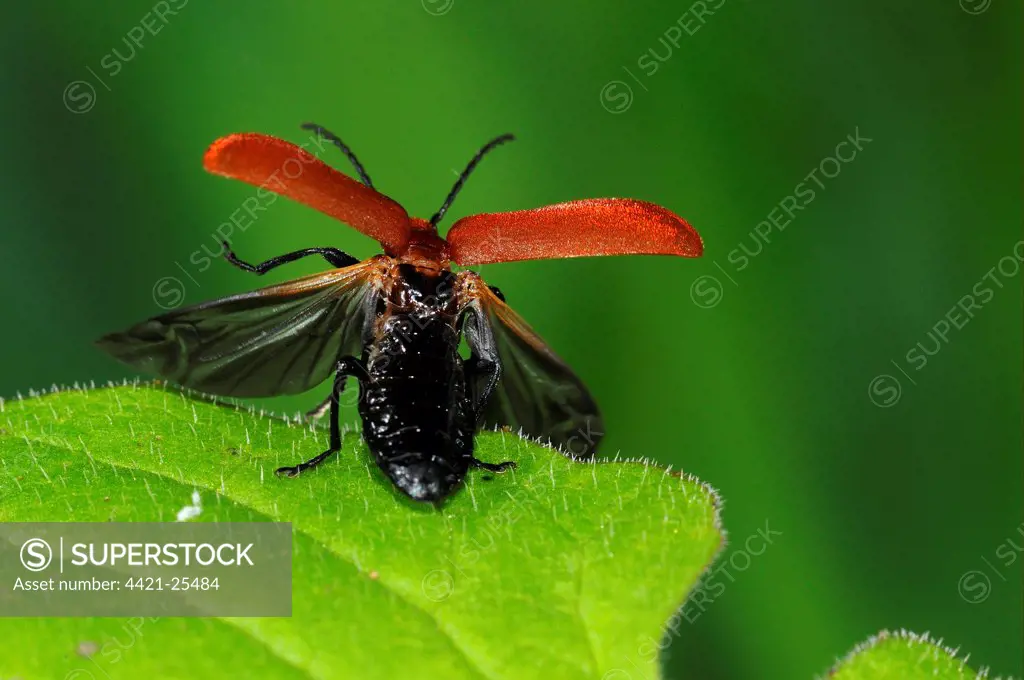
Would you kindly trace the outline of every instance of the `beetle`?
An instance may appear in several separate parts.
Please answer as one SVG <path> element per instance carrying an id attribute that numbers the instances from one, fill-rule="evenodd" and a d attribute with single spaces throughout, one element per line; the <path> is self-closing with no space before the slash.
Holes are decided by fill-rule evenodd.
<path id="1" fill-rule="evenodd" d="M 332 247 L 305 248 L 252 265 L 237 257 L 227 242 L 222 243 L 227 262 L 258 275 L 307 256 L 322 256 L 333 269 L 304 278 L 175 310 L 99 339 L 98 346 L 128 366 L 204 392 L 240 398 L 302 393 L 334 376 L 329 397 L 310 414 L 323 415 L 330 408 L 329 449 L 309 460 L 276 471 L 292 477 L 314 467 L 342 448 L 338 402 L 349 378 L 359 382 L 363 436 L 379 467 L 400 491 L 416 501 L 440 502 L 458 488 L 471 466 L 501 473 L 515 462 L 488 463 L 474 457 L 474 434 L 482 428 L 510 427 L 591 458 L 603 432 L 600 411 L 584 385 L 564 363 L 476 272 L 459 267 L 532 259 L 625 254 L 702 255 L 703 241 L 689 223 L 663 207 L 633 199 L 590 199 L 513 212 L 474 215 L 457 220 L 443 239 L 436 228 L 469 176 L 485 154 L 514 136 L 500 135 L 480 149 L 461 173 L 439 210 L 428 220 L 411 217 L 397 202 L 377 191 L 362 165 L 340 138 L 317 124 L 302 125 L 336 146 L 348 157 L 361 181 L 352 179 L 296 145 L 265 134 L 237 133 L 216 140 L 204 154 L 204 169 L 295 200 L 335 218 L 377 241 L 384 252 L 363 261 Z M 464 358 L 458 349 L 464 336 L 470 355 Z"/>

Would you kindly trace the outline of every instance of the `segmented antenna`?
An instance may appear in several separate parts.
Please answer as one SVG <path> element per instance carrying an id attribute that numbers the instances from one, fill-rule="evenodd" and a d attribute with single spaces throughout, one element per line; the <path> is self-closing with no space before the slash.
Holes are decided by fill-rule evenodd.
<path id="1" fill-rule="evenodd" d="M 368 187 L 373 188 L 372 181 L 355 155 L 351 150 L 339 137 L 322 127 L 314 123 L 304 123 L 300 127 L 305 130 L 310 130 L 314 131 L 321 137 L 331 142 L 339 148 L 346 156 L 350 161 L 356 170 L 362 182 Z"/>
<path id="2" fill-rule="evenodd" d="M 448 209 L 463 186 L 470 173 L 475 169 L 476 165 L 480 162 L 484 155 L 496 147 L 504 143 L 515 139 L 514 135 L 510 134 L 504 134 L 490 141 L 477 152 L 455 183 L 442 206 L 433 216 L 430 220 L 430 224 L 436 227 L 437 223 L 441 220 Z"/>

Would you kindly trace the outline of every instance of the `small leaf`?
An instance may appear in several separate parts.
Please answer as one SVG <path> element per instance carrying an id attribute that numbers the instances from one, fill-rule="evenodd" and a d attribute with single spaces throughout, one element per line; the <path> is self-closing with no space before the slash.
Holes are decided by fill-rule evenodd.
<path id="1" fill-rule="evenodd" d="M 358 433 L 347 433 L 343 451 L 318 469 L 294 479 L 277 479 L 273 469 L 312 457 L 326 447 L 325 431 L 144 384 L 84 391 L 68 391 L 0 404 L 0 521 L 290 521 L 294 527 L 293 617 L 254 619 L 0 619 L 2 646 L 19 652 L 0 656 L 0 677 L 70 677 L 149 678 L 477 678 L 657 678 L 657 648 L 651 644 L 722 544 L 714 493 L 705 485 L 643 462 L 581 463 L 509 433 L 480 434 L 476 454 L 486 461 L 516 460 L 520 469 L 497 476 L 471 470 L 465 487 L 439 510 L 407 501 L 380 475 Z"/>
<path id="2" fill-rule="evenodd" d="M 827 676 L 832 680 L 969 680 L 988 677 L 987 672 L 977 673 L 967 666 L 967 659 L 957 659 L 956 651 L 943 646 L 941 641 L 931 640 L 927 634 L 919 635 L 906 631 L 895 632 L 883 631 L 853 649 Z"/>

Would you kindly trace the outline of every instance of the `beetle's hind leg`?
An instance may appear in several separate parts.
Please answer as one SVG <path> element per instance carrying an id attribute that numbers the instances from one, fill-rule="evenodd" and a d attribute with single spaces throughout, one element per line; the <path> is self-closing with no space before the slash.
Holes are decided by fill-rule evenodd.
<path id="1" fill-rule="evenodd" d="M 360 374 L 365 374 L 359 361 L 352 357 L 345 357 L 338 362 L 336 373 L 331 394 L 327 401 L 330 406 L 330 448 L 311 459 L 294 466 L 287 466 L 276 469 L 276 474 L 294 477 L 309 469 L 315 467 L 342 448 L 342 440 L 339 421 L 340 401 L 340 396 L 345 387 L 347 377 L 351 376 L 356 377 Z"/>
<path id="2" fill-rule="evenodd" d="M 503 461 L 505 462 L 495 464 L 482 461 L 474 457 L 470 462 L 475 467 L 487 470 L 491 472 L 499 473 L 503 472 L 507 469 L 513 469 L 517 468 L 517 463 L 514 461 Z"/>
<path id="3" fill-rule="evenodd" d="M 278 475 L 290 477 L 295 477 L 307 470 L 317 466 L 333 454 L 340 451 L 341 444 L 340 439 L 336 444 L 332 441 L 331 448 L 309 460 L 301 463 L 295 466 L 287 466 L 279 468 L 274 472 Z"/>

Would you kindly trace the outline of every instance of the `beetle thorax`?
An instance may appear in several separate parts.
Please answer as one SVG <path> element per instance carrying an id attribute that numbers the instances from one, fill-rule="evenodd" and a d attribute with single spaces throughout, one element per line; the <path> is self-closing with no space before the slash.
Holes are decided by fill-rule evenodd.
<path id="1" fill-rule="evenodd" d="M 402 262 L 422 268 L 447 269 L 450 264 L 450 254 L 448 242 L 437 234 L 436 227 L 427 221 L 420 218 L 410 218 L 412 228 L 408 243 L 402 253 L 397 258 Z"/>
<path id="2" fill-rule="evenodd" d="M 453 313 L 455 304 L 455 290 L 456 278 L 450 270 L 421 267 L 403 262 L 398 265 L 398 275 L 390 290 L 389 301 L 398 309 L 411 314 L 432 314 L 438 312 Z"/>

